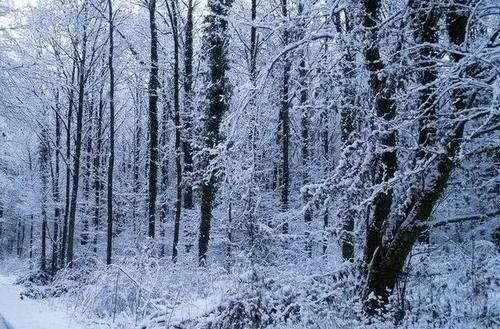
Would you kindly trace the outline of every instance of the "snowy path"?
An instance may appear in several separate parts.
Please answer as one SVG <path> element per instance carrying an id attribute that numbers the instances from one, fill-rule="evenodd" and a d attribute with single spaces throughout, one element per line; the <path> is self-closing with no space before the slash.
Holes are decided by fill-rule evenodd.
<path id="1" fill-rule="evenodd" d="M 13 329 L 6 321 L 1 315 L 0 313 L 0 329 Z"/>
<path id="2" fill-rule="evenodd" d="M 42 300 L 20 299 L 21 287 L 14 285 L 15 277 L 5 276 L 0 274 L 0 329 L 79 329 L 90 328 L 76 322 L 73 317 L 62 309 L 56 307 L 46 300 Z"/>

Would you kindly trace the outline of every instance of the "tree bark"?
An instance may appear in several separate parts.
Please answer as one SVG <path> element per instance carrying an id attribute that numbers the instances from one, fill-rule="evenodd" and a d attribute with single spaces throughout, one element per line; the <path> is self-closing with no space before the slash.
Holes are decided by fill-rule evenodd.
<path id="1" fill-rule="evenodd" d="M 373 101 L 373 107 L 377 116 L 387 122 L 393 120 L 396 114 L 396 110 L 394 102 L 391 98 L 391 91 L 388 85 L 387 77 L 383 73 L 385 67 L 380 55 L 380 48 L 378 32 L 378 26 L 381 15 L 381 0 L 364 0 L 364 8 L 365 12 L 363 24 L 367 31 L 367 47 L 365 51 L 365 56 L 366 66 L 370 74 L 370 78 L 369 83 Z M 365 250 L 364 261 L 367 266 L 372 263 L 380 261 L 381 254 L 376 252 L 382 242 L 383 228 L 383 224 L 388 218 L 391 211 L 393 195 L 393 188 L 377 194 L 373 203 L 374 213 L 372 220 L 367 229 L 367 238 Z M 388 131 L 381 138 L 381 143 L 384 148 L 381 154 L 377 156 L 375 184 L 379 184 L 393 178 L 397 168 L 397 160 L 394 148 L 396 144 L 396 131 Z M 370 293 L 374 292 L 376 296 L 388 295 L 377 287 L 369 288 L 365 293 L 365 310 L 370 316 L 375 315 L 381 306 L 378 300 L 369 298 Z"/>
<path id="2" fill-rule="evenodd" d="M 149 14 L 151 39 L 150 56 L 150 61 L 149 94 L 149 137 L 150 141 L 149 146 L 149 177 L 148 200 L 148 236 L 154 239 L 155 235 L 156 211 L 157 186 L 158 166 L 158 95 L 159 91 L 158 68 L 158 43 L 156 17 L 156 0 L 150 0 L 149 5 Z"/>

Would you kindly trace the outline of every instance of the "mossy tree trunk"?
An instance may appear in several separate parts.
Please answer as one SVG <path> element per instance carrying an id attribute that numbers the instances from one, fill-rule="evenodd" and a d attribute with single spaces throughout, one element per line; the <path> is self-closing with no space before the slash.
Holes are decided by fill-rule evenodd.
<path id="1" fill-rule="evenodd" d="M 206 110 L 204 136 L 204 145 L 207 150 L 214 150 L 220 141 L 220 127 L 224 114 L 227 110 L 229 93 L 229 85 L 226 77 L 227 65 L 227 46 L 228 38 L 227 34 L 228 22 L 227 20 L 228 10 L 232 4 L 232 0 L 209 0 L 208 5 L 209 11 L 207 33 L 208 61 L 210 85 L 207 92 L 207 101 L 208 105 Z M 199 266 L 206 266 L 209 240 L 212 216 L 212 206 L 214 198 L 216 177 L 214 172 L 210 167 L 210 160 L 214 158 L 213 151 L 209 153 L 204 160 L 205 170 L 205 177 L 203 177 L 201 184 L 201 219 L 199 231 Z"/>

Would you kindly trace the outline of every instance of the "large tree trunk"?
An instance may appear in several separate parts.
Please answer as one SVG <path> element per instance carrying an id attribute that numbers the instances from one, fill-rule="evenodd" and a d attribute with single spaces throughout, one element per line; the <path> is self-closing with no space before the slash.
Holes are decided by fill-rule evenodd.
<path id="1" fill-rule="evenodd" d="M 459 122 L 449 134 L 450 138 L 448 142 L 442 146 L 445 152 L 437 155 L 426 170 L 427 177 L 425 186 L 412 191 L 405 202 L 406 206 L 402 215 L 393 215 L 392 220 L 400 224 L 395 231 L 391 232 L 391 237 L 379 242 L 376 248 L 376 253 L 369 264 L 367 282 L 365 293 L 365 309 L 370 316 L 378 313 L 380 309 L 384 310 L 390 295 L 398 280 L 407 258 L 419 236 L 421 236 L 425 223 L 429 218 L 435 205 L 445 190 L 453 168 L 453 160 L 459 149 L 461 136 L 463 136 L 464 122 Z M 436 112 L 432 83 L 437 79 L 437 72 L 432 64 L 432 58 L 433 54 L 428 44 L 438 41 L 438 26 L 439 16 L 437 7 L 429 10 L 432 1 L 426 1 L 427 6 L 425 12 L 414 15 L 415 25 L 419 27 L 420 33 L 416 35 L 422 44 L 419 57 L 426 62 L 430 60 L 429 66 L 423 67 L 421 81 L 424 87 L 420 98 L 422 112 L 432 119 Z M 457 46 L 461 45 L 465 38 L 466 29 L 468 18 L 468 12 L 462 8 L 458 10 L 452 7 L 448 16 L 448 29 L 450 33 L 450 41 Z M 422 148 L 416 154 L 417 160 L 432 157 L 423 150 L 435 140 L 435 133 L 434 122 L 425 119 L 420 121 L 418 145 Z M 452 97 L 455 101 L 455 110 L 461 112 L 466 106 L 461 90 L 452 90 Z M 379 296 L 378 300 L 371 298 L 369 294 Z M 461 58 L 452 57 L 456 62 Z M 385 234 L 380 229 L 378 234 Z M 388 214 L 384 220 L 389 220 Z"/>
<path id="2" fill-rule="evenodd" d="M 373 102 L 372 106 L 377 116 L 387 122 L 393 120 L 396 114 L 396 110 L 394 102 L 391 97 L 387 78 L 383 71 L 385 67 L 380 55 L 380 48 L 378 32 L 378 26 L 381 15 L 381 0 L 364 0 L 364 8 L 365 12 L 364 21 L 364 26 L 367 30 L 367 47 L 365 51 L 365 59 L 367 68 L 370 73 L 370 79 L 369 83 Z M 366 246 L 364 258 L 365 264 L 370 264 L 380 261 L 381 256 L 380 252 L 376 252 L 382 242 L 383 230 L 383 225 L 390 215 L 393 196 L 393 188 L 377 194 L 373 204 L 373 217 L 367 229 Z M 396 152 L 394 148 L 396 144 L 396 131 L 387 131 L 381 138 L 380 142 L 384 148 L 381 154 L 377 155 L 376 164 L 375 184 L 386 182 L 393 178 L 397 168 L 397 163 Z M 366 301 L 365 309 L 369 315 L 374 315 L 380 306 L 377 299 L 372 299 L 368 298 L 372 291 L 378 296 L 388 294 L 377 287 L 373 287 L 373 291 L 370 287 L 364 297 Z"/>
<path id="3" fill-rule="evenodd" d="M 149 5 L 149 12 L 151 40 L 150 55 L 150 62 L 149 93 L 149 137 L 150 141 L 149 146 L 149 178 L 148 201 L 148 235 L 151 239 L 155 237 L 156 209 L 157 187 L 158 165 L 158 95 L 159 91 L 158 68 L 158 43 L 156 17 L 156 0 L 150 0 Z"/>
<path id="4" fill-rule="evenodd" d="M 226 58 L 228 38 L 226 32 L 228 26 L 228 22 L 226 18 L 228 14 L 228 8 L 232 5 L 232 0 L 209 0 L 208 5 L 210 12 L 208 19 L 209 23 L 208 28 L 208 59 L 210 86 L 207 92 L 207 98 L 208 106 L 206 112 L 206 120 L 204 134 L 204 145 L 207 150 L 212 150 L 218 145 L 220 138 L 219 131 L 223 116 L 226 111 L 228 106 L 227 102 L 228 88 L 226 80 L 226 72 L 227 62 Z M 210 161 L 213 157 L 211 152 L 205 160 L 205 176 L 202 181 L 201 186 L 201 220 L 199 232 L 199 266 L 205 266 L 206 264 L 208 247 L 212 215 L 212 205 L 214 197 L 215 185 L 215 173 L 208 167 Z"/>

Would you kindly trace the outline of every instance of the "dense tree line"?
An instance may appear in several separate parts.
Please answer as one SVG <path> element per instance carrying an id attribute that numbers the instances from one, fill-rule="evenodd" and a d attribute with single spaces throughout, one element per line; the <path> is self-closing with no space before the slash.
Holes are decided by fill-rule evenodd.
<path id="1" fill-rule="evenodd" d="M 5 150 L 0 157 L 3 189 L 0 193 L 0 256 L 14 254 L 30 263 L 34 271 L 48 282 L 67 267 L 88 268 L 97 263 L 126 264 L 125 256 L 145 252 L 150 258 L 208 271 L 220 265 L 230 272 L 246 267 L 261 268 L 260 276 L 274 269 L 301 266 L 329 282 L 330 290 L 341 289 L 360 306 L 362 317 L 375 322 L 396 311 L 397 322 L 405 316 L 405 288 L 412 270 L 411 261 L 422 249 L 433 250 L 468 235 L 486 241 L 499 247 L 499 160 L 500 12 L 496 0 L 366 0 L 360 1 L 250 0 L 166 1 L 154 0 L 52 0 L 39 2 L 25 14 L 23 30 L 7 28 L 0 45 L 0 82 L 7 92 L 0 91 L 0 146 Z M 321 275 L 324 265 L 332 271 Z"/>

